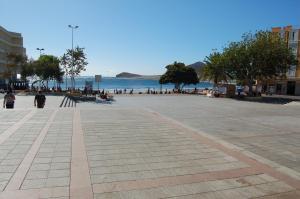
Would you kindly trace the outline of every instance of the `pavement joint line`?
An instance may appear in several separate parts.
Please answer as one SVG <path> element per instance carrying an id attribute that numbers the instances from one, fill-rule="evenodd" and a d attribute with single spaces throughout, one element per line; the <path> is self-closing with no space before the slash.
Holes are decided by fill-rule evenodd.
<path id="1" fill-rule="evenodd" d="M 20 128 L 21 128 L 23 124 L 27 121 L 36 113 L 36 109 L 34 109 L 32 110 L 20 120 L 13 125 L 2 133 L 0 136 L 0 146 L 3 143 L 12 135 Z"/>
<path id="2" fill-rule="evenodd" d="M 260 135 L 253 135 L 242 137 L 244 138 L 238 137 L 232 138 L 233 140 L 237 140 L 247 138 L 249 139 L 254 138 L 260 137 L 263 138 L 278 136 L 287 136 L 295 134 L 297 134 L 297 132 L 291 132 L 289 133 L 280 133 L 276 134 Z"/>
<path id="3" fill-rule="evenodd" d="M 26 111 L 31 110 L 35 110 L 38 108 L 33 107 L 35 108 L 14 108 L 13 110 L 21 111 L 25 111 L 26 109 Z M 11 110 L 5 109 L 2 111 L 9 111 Z M 46 109 L 45 107 L 44 109 Z M 49 109 L 48 108 L 48 110 L 49 110 Z"/>
<path id="4" fill-rule="evenodd" d="M 285 196 L 285 195 L 290 193 L 294 193 L 298 191 L 296 190 L 290 190 L 292 191 L 288 191 L 279 193 L 275 193 L 270 195 L 264 196 L 255 197 L 254 199 L 267 199 L 265 198 L 270 199 L 280 199 L 282 195 L 283 197 L 284 195 L 283 199 L 288 197 Z M 299 197 L 295 198 L 293 199 L 298 199 Z M 296 195 L 300 196 L 300 192 L 299 194 Z M 289 198 L 292 199 L 294 198 Z"/>
<path id="5" fill-rule="evenodd" d="M 140 189 L 154 188 L 164 186 L 172 186 L 176 185 L 196 183 L 208 181 L 222 180 L 232 178 L 236 178 L 254 175 L 263 174 L 250 166 L 246 168 L 232 169 L 230 170 L 209 172 L 197 174 L 166 177 L 138 180 L 122 181 L 97 184 L 93 184 L 93 189 L 94 193 L 102 193 L 111 192 L 126 191 Z"/>
<path id="6" fill-rule="evenodd" d="M 63 197 L 67 194 L 65 194 L 68 189 L 67 187 L 51 187 L 53 188 L 48 188 L 30 189 L 16 190 L 12 190 L 1 192 L 0 193 L 0 199 L 40 199 L 41 197 L 45 198 L 54 197 Z"/>
<path id="7" fill-rule="evenodd" d="M 29 150 L 21 163 L 6 187 L 5 190 L 19 190 L 31 165 L 43 141 L 46 136 L 51 125 L 58 111 L 59 110 L 55 110 L 51 115 L 43 128 L 40 133 L 37 137 Z"/>
<path id="8" fill-rule="evenodd" d="M 188 154 L 189 155 L 197 155 L 199 154 L 195 152 L 193 153 L 183 153 L 175 154 L 165 155 L 161 154 L 157 155 L 153 155 L 143 156 L 144 157 L 171 157 L 180 156 L 184 156 Z M 224 156 L 218 154 L 218 155 L 211 156 L 207 157 L 201 157 L 201 159 L 216 158 L 220 158 Z M 125 158 L 127 157 L 121 158 L 115 157 L 117 158 L 109 158 L 101 159 L 101 161 L 104 160 L 102 161 L 121 159 L 131 159 L 129 158 Z M 96 155 L 87 155 L 91 158 L 92 157 L 106 156 L 105 154 L 103 155 L 98 154 Z M 214 154 L 214 152 L 212 152 L 210 153 L 205 153 L 208 154 Z M 125 153 L 127 154 L 137 154 L 135 153 Z M 169 152 L 167 151 L 162 151 L 165 152 Z M 120 153 L 123 154 L 124 154 L 124 153 Z"/>
<path id="9" fill-rule="evenodd" d="M 71 173 L 70 188 L 70 198 L 73 199 L 79 199 L 83 198 L 88 199 L 92 199 L 93 197 L 93 193 L 90 176 L 89 169 L 88 160 L 86 152 L 83 133 L 80 116 L 80 109 L 74 108 L 73 123 L 72 147 Z"/>
<path id="10" fill-rule="evenodd" d="M 183 147 L 192 145 L 190 144 L 181 144 L 183 145 L 177 144 L 179 145 L 170 145 L 170 147 L 172 147 L 176 148 L 177 147 Z M 103 148 L 100 150 L 105 152 L 106 150 L 107 152 L 113 150 L 112 148 L 105 148 L 107 149 Z M 120 147 L 119 149 L 124 150 L 130 149 L 133 147 L 123 147 L 125 148 Z M 144 147 L 138 146 L 140 147 L 135 147 L 141 149 L 146 148 Z M 91 148 L 89 145 L 87 148 Z M 111 146 L 115 146 L 117 145 L 113 145 Z M 101 147 L 102 146 L 98 147 L 101 148 Z"/>
<path id="11" fill-rule="evenodd" d="M 193 128 L 186 125 L 178 121 L 167 116 L 161 114 L 153 110 L 144 107 L 144 113 L 159 121 L 164 121 L 177 128 L 185 130 L 185 132 L 188 136 L 192 136 L 196 140 L 202 143 L 206 144 L 227 154 L 239 160 L 240 161 L 245 163 L 265 173 L 286 183 L 292 187 L 298 190 L 300 189 L 300 181 L 292 176 L 288 173 L 283 170 L 278 170 L 271 165 L 261 161 L 261 159 L 251 157 L 245 153 L 243 149 L 220 139 L 212 139 L 213 136 L 211 136 L 206 133 Z M 261 156 L 256 156 L 259 157 Z"/>
<path id="12" fill-rule="evenodd" d="M 110 172 L 109 174 L 109 172 L 98 174 L 93 174 L 96 175 L 102 175 L 113 174 L 130 173 L 140 172 L 155 171 L 170 169 L 179 169 L 183 167 L 177 166 L 175 167 L 165 167 L 154 169 L 135 170 L 131 171 L 121 172 Z M 230 163 L 233 163 L 231 162 L 226 162 L 222 163 L 217 163 L 219 164 L 214 163 L 208 164 L 204 164 L 204 166 L 215 165 L 222 165 Z M 187 166 L 184 168 L 192 168 L 197 167 L 200 165 L 197 165 L 193 166 Z M 209 172 L 207 170 L 203 170 L 203 172 L 198 172 L 197 174 L 205 173 Z M 112 167 L 110 166 L 104 166 L 102 167 L 100 168 L 108 167 Z M 92 167 L 93 169 L 98 168 L 96 167 Z M 193 174 L 185 174 L 188 175 L 195 175 Z M 224 171 L 228 171 L 226 170 L 221 170 Z M 118 165 L 116 166 L 120 166 L 122 165 Z M 125 165 L 129 166 L 128 164 Z M 242 167 L 245 168 L 247 167 Z"/>
<path id="13" fill-rule="evenodd" d="M 197 158 L 191 159 L 176 160 L 164 161 L 156 161 L 141 163 L 135 163 L 125 164 L 128 165 L 138 165 L 142 164 L 163 163 L 174 163 L 190 161 L 206 160 L 217 159 L 221 159 L 225 161 L 227 160 L 221 158 L 224 156 L 216 156 L 214 157 Z M 104 162 L 114 160 L 128 160 L 132 158 L 118 158 L 118 159 L 100 160 L 96 160 L 94 161 L 100 162 Z M 212 164 L 215 165 L 227 163 L 235 162 L 237 161 L 227 161 L 229 162 L 215 163 L 209 163 L 204 165 L 208 165 Z M 125 165 L 120 163 L 121 164 L 115 164 L 107 166 L 101 166 L 103 169 L 103 167 L 120 166 Z M 90 166 L 90 168 L 96 168 L 100 166 L 98 166 Z M 165 156 L 152 156 L 155 157 L 167 157 Z M 191 167 L 195 167 L 193 166 L 188 166 Z M 175 168 L 177 167 L 173 167 L 171 168 Z"/>
<path id="14" fill-rule="evenodd" d="M 259 125 L 264 126 L 262 127 L 271 129 L 275 130 L 279 130 L 278 129 L 282 132 L 286 132 L 287 130 L 290 131 L 292 131 L 292 132 L 287 134 L 291 134 L 296 132 L 293 132 L 293 130 L 290 130 L 286 125 L 285 129 L 277 128 L 279 127 L 274 127 L 270 125 L 262 123 L 258 121 L 256 121 L 256 124 Z M 234 117 L 227 117 L 227 119 L 230 119 L 234 121 L 245 121 L 245 119 L 238 118 Z M 282 134 L 277 134 L 277 135 L 281 135 Z M 288 135 L 286 134 L 284 134 L 284 135 Z M 274 135 L 276 136 L 276 134 Z M 251 135 L 250 137 L 252 137 Z M 255 137 L 254 135 L 253 137 Z"/>
<path id="15" fill-rule="evenodd" d="M 94 153 L 91 155 L 92 154 L 88 155 L 89 157 L 94 156 L 103 156 L 106 154 L 104 153 Z M 134 152 L 129 152 L 127 153 L 111 153 L 108 155 L 117 155 L 130 154 L 134 154 Z M 215 154 L 217 152 L 204 152 L 202 153 L 207 155 L 211 154 Z M 173 150 L 163 150 L 162 152 L 175 151 Z M 155 150 L 157 151 L 149 151 L 152 152 L 159 152 L 159 150 Z M 146 156 L 149 157 L 159 157 L 157 156 Z M 185 155 L 185 153 L 180 153 L 182 154 L 178 154 L 181 155 Z M 106 159 L 109 160 L 113 160 L 116 158 L 111 158 L 113 159 Z M 220 155 L 217 156 L 217 155 L 214 157 L 220 157 Z M 128 159 L 126 158 L 120 158 L 123 159 Z M 173 154 L 172 156 L 174 156 Z"/>
<path id="16" fill-rule="evenodd" d="M 238 189 L 242 188 L 255 187 L 261 185 L 265 185 L 270 183 L 266 182 L 267 183 L 261 183 L 254 185 L 250 185 L 237 187 L 221 189 L 210 191 L 206 191 L 198 193 L 190 194 L 182 194 L 179 196 L 177 196 L 163 197 L 159 199 L 169 199 L 181 197 L 197 196 L 201 197 L 201 195 L 203 195 L 211 193 L 215 193 L 227 191 L 232 190 L 232 191 Z M 266 195 L 255 197 L 251 197 L 251 199 L 263 199 L 268 198 L 270 199 L 270 197 L 283 195 L 288 193 L 292 193 L 296 191 L 297 190 L 294 190 L 290 191 L 286 191 L 278 193 L 270 194 L 267 193 Z M 275 199 L 277 198 L 273 198 L 271 199 Z M 293 199 L 297 199 L 299 198 L 295 198 Z"/>
<path id="17" fill-rule="evenodd" d="M 225 162 L 216 163 L 214 163 L 200 164 L 204 166 L 215 165 L 220 165 L 229 164 L 237 162 L 238 161 L 229 161 L 223 160 Z M 172 161 L 158 162 L 160 161 L 152 162 L 147 162 L 143 164 L 149 164 L 164 163 L 183 163 L 188 161 L 190 160 L 183 160 L 181 161 Z M 163 168 L 151 169 L 146 169 L 141 171 L 152 171 L 164 169 L 171 169 L 181 168 L 181 166 L 174 166 L 172 167 Z M 113 164 L 113 165 L 106 166 L 108 165 L 102 166 L 101 167 L 101 168 L 117 166 L 122 166 L 125 164 Z M 126 166 L 130 166 L 139 165 L 144 163 L 139 163 L 135 164 L 126 164 Z M 116 173 L 127 173 L 136 172 L 134 171 L 129 171 L 125 172 L 113 172 Z M 200 166 L 198 165 L 195 165 L 191 166 L 186 166 L 186 168 L 190 168 Z M 100 167 L 100 166 L 90 166 L 90 168 L 94 169 Z M 205 158 L 203 159 L 190 159 L 193 160 L 209 160 Z M 102 173 L 105 174 L 110 174 L 108 173 Z M 103 161 L 98 161 L 101 162 Z"/>

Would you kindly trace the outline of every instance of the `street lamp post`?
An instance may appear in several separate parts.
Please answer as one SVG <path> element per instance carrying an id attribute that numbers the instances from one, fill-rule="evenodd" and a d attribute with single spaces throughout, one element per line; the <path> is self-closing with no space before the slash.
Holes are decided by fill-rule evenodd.
<path id="1" fill-rule="evenodd" d="M 46 50 L 43 48 L 37 48 L 35 49 L 39 51 L 40 58 L 41 57 L 42 51 Z M 41 82 L 39 80 L 39 90 L 41 87 Z"/>
<path id="2" fill-rule="evenodd" d="M 72 36 L 72 65 L 71 69 L 72 67 L 71 71 L 72 69 L 71 76 L 71 83 L 73 90 L 75 85 L 74 84 L 74 48 L 73 46 L 74 36 L 73 37 L 74 33 L 73 33 L 75 29 L 79 28 L 79 26 L 75 25 L 77 26 L 68 25 L 69 28 L 71 28 Z"/>
<path id="3" fill-rule="evenodd" d="M 36 48 L 36 50 L 38 50 L 40 54 L 41 57 L 41 52 L 45 50 L 44 48 Z"/>

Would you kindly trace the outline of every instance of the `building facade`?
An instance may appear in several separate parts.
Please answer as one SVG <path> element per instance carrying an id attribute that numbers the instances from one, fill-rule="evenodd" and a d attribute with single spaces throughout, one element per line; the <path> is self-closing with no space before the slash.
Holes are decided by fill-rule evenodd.
<path id="1" fill-rule="evenodd" d="M 298 95 L 300 95 L 300 29 L 294 28 L 291 26 L 287 26 L 282 28 L 280 27 L 276 27 L 272 28 L 272 32 L 275 33 L 279 34 L 286 42 L 288 47 L 291 48 L 298 61 L 298 64 L 296 65 L 291 66 L 289 70 L 286 75 L 286 79 L 279 79 L 269 84 L 274 87 L 274 92 L 277 94 Z"/>
<path id="2" fill-rule="evenodd" d="M 26 50 L 23 46 L 23 38 L 21 34 L 19 33 L 9 31 L 0 26 L 0 88 L 1 86 L 1 85 L 5 84 L 5 74 L 9 60 L 7 59 L 7 55 L 11 53 L 26 56 Z M 15 72 L 16 74 L 20 72 L 18 68 Z"/>

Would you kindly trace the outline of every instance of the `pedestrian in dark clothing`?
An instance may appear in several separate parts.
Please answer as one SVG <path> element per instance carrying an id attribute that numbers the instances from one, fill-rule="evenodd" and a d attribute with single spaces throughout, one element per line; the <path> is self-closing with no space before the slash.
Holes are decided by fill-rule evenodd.
<path id="1" fill-rule="evenodd" d="M 6 95 L 4 97 L 3 104 L 3 108 L 7 107 L 5 108 L 7 109 L 13 109 L 14 107 L 15 97 L 13 93 L 11 92 L 13 91 L 8 91 Z"/>
<path id="2" fill-rule="evenodd" d="M 83 94 L 87 96 L 87 87 L 85 85 L 84 89 L 83 93 L 85 93 Z"/>
<path id="3" fill-rule="evenodd" d="M 44 94 L 43 95 L 41 91 L 39 91 L 37 95 L 35 97 L 34 102 L 34 106 L 37 106 L 37 108 L 44 108 L 46 100 L 46 98 Z"/>

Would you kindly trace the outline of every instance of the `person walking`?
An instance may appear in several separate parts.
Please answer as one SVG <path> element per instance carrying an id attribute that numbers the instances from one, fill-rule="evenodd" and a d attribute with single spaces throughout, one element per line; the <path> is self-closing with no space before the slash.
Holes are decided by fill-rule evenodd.
<path id="1" fill-rule="evenodd" d="M 8 91 L 6 95 L 4 97 L 3 104 L 3 108 L 7 107 L 5 108 L 7 109 L 13 109 L 14 107 L 15 97 L 13 93 L 11 92 L 13 91 Z"/>
<path id="2" fill-rule="evenodd" d="M 38 91 L 38 93 L 35 97 L 34 102 L 34 106 L 37 106 L 37 108 L 44 108 L 46 100 L 46 98 L 44 94 L 43 95 L 41 91 Z"/>

